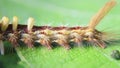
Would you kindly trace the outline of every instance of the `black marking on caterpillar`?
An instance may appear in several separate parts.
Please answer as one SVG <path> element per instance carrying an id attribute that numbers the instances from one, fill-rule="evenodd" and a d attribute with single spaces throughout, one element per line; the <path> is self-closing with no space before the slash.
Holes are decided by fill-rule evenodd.
<path id="1" fill-rule="evenodd" d="M 43 26 L 35 26 L 33 25 L 34 21 L 34 20 L 31 16 L 28 20 L 28 24 L 26 25 L 21 25 L 19 24 L 18 26 L 18 19 L 15 15 L 13 18 L 12 24 L 9 24 L 9 19 L 7 17 L 3 17 L 0 22 L 0 50 L 2 51 L 0 51 L 3 56 L 4 52 L 4 48 L 3 41 L 9 41 L 13 46 L 14 47 L 20 46 L 19 45 L 18 41 L 21 41 L 25 43 L 28 47 L 32 48 L 34 46 L 33 43 L 36 42 L 37 42 L 45 46 L 49 49 L 53 48 L 52 47 L 51 43 L 55 42 L 67 49 L 70 49 L 69 42 L 74 42 L 78 44 L 78 45 L 82 45 L 82 44 L 84 41 L 93 44 L 100 46 L 101 48 L 105 48 L 106 47 L 106 43 L 104 42 L 109 41 L 103 38 L 104 33 L 99 31 L 95 29 L 96 26 L 100 21 L 116 3 L 116 1 L 114 0 L 110 0 L 110 1 L 106 3 L 104 7 L 94 16 L 92 18 L 90 21 L 89 25 L 85 27 L 59 27 Z"/>

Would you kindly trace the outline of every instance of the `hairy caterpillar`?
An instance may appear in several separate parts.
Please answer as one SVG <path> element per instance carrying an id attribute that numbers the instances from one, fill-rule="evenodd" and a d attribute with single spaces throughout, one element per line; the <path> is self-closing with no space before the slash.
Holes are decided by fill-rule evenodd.
<path id="1" fill-rule="evenodd" d="M 70 49 L 69 42 L 74 42 L 78 44 L 78 45 L 82 45 L 82 44 L 84 41 L 93 44 L 100 46 L 101 48 L 105 48 L 106 46 L 105 42 L 109 40 L 107 40 L 103 39 L 103 37 L 104 33 L 99 31 L 95 29 L 96 26 L 100 21 L 108 12 L 108 11 L 112 9 L 116 3 L 116 1 L 114 0 L 109 0 L 111 1 L 107 2 L 103 8 L 99 10 L 99 12 L 94 16 L 93 16 L 88 25 L 89 26 L 83 27 L 59 27 L 43 26 L 34 26 L 34 20 L 31 16 L 28 20 L 28 24 L 26 25 L 22 25 L 18 24 L 18 19 L 15 15 L 13 18 L 12 24 L 9 24 L 9 19 L 7 17 L 3 17 L 0 22 L 0 51 L 3 56 L 4 52 L 4 46 L 3 41 L 9 41 L 13 46 L 14 47 L 20 46 L 19 45 L 18 41 L 21 41 L 25 43 L 28 47 L 32 48 L 34 46 L 33 43 L 36 42 L 37 42 L 45 46 L 49 49 L 53 48 L 52 47 L 51 43 L 55 42 L 67 49 Z"/>

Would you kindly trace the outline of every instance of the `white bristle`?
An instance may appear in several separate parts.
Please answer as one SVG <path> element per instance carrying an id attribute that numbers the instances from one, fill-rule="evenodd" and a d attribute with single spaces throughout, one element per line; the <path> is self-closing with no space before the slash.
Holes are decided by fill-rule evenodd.
<path id="1" fill-rule="evenodd" d="M 5 15 L 2 19 L 1 28 L 2 31 L 5 31 L 7 28 L 9 24 L 9 20 L 7 16 L 6 18 Z"/>
<path id="2" fill-rule="evenodd" d="M 18 17 L 16 16 L 13 17 L 12 27 L 13 31 L 16 31 L 17 30 L 18 22 Z"/>
<path id="3" fill-rule="evenodd" d="M 4 55 L 4 45 L 2 40 L 0 40 L 0 51 L 1 55 Z"/>
<path id="4" fill-rule="evenodd" d="M 30 31 L 31 32 L 34 24 L 34 20 L 31 16 L 28 20 L 27 28 L 29 32 Z"/>

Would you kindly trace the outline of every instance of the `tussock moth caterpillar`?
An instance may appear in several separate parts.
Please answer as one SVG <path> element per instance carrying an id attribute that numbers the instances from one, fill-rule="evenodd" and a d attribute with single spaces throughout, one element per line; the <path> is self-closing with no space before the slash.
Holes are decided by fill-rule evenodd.
<path id="1" fill-rule="evenodd" d="M 61 27 L 57 26 L 59 27 L 43 26 L 34 26 L 34 20 L 31 16 L 28 20 L 28 24 L 26 25 L 22 25 L 18 24 L 18 19 L 15 15 L 13 18 L 12 24 L 9 24 L 9 18 L 4 16 L 1 20 L 0 23 L 0 51 L 3 56 L 4 52 L 4 46 L 3 41 L 9 41 L 12 45 L 14 47 L 20 46 L 19 45 L 18 41 L 21 41 L 25 43 L 28 47 L 32 48 L 34 46 L 33 43 L 36 42 L 37 42 L 45 46 L 49 49 L 53 48 L 52 47 L 51 43 L 55 42 L 67 49 L 70 49 L 69 42 L 74 42 L 78 44 L 79 45 L 81 45 L 83 42 L 84 41 L 91 43 L 92 43 L 101 47 L 101 48 L 105 48 L 106 47 L 106 43 L 105 42 L 109 40 L 104 40 L 103 37 L 104 33 L 100 31 L 99 31 L 96 29 L 95 28 L 99 23 L 102 18 L 113 8 L 116 3 L 116 1 L 114 0 L 109 0 L 111 1 L 107 2 L 103 8 L 99 10 L 99 11 L 96 15 L 92 17 L 88 25 L 89 26 L 83 27 Z"/>

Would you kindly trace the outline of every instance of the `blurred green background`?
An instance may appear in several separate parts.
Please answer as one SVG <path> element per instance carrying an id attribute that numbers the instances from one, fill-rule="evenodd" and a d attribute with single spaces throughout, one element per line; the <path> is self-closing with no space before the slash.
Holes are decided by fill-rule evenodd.
<path id="1" fill-rule="evenodd" d="M 68 51 L 61 47 L 56 47 L 56 48 L 52 50 L 48 50 L 42 46 L 33 48 L 34 49 L 30 49 L 26 47 L 22 48 L 19 48 L 18 52 L 19 56 L 15 53 L 9 54 L 3 55 L 5 56 L 0 56 L 0 68 L 45 68 L 108 68 L 106 67 L 113 68 L 119 68 L 120 66 L 120 61 L 115 60 L 110 57 L 112 50 L 120 50 L 120 44 L 119 42 L 114 44 L 109 44 L 107 48 L 106 49 L 102 49 L 98 47 L 93 47 L 81 48 L 75 47 Z M 0 0 L 0 18 L 3 18 L 1 17 L 6 16 L 10 18 L 11 21 L 12 19 L 12 17 L 16 15 L 17 16 L 19 17 L 19 23 L 22 24 L 26 24 L 28 17 L 34 17 L 35 19 L 35 25 L 42 26 L 40 25 L 59 26 L 86 26 L 93 15 L 109 0 Z M 116 33 L 120 34 L 120 0 L 116 0 L 118 3 L 101 22 L 97 27 L 97 29 L 101 31 L 105 31 L 111 33 Z M 11 45 L 8 43 L 6 43 L 6 45 Z"/>

